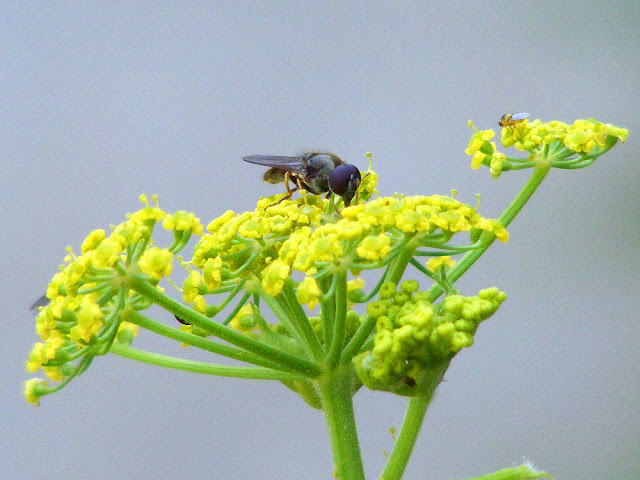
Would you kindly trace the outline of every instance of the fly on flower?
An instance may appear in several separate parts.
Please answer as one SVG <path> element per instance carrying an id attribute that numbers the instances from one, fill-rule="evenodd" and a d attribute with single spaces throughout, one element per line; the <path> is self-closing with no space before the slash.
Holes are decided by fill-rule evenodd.
<path id="1" fill-rule="evenodd" d="M 284 183 L 287 191 L 287 196 L 280 200 L 290 199 L 294 192 L 303 189 L 315 194 L 322 194 L 327 193 L 327 199 L 332 192 L 343 198 L 345 206 L 349 206 L 355 196 L 357 204 L 357 191 L 361 181 L 361 174 L 357 167 L 346 163 L 336 155 L 328 152 L 309 152 L 293 157 L 284 156 L 258 155 L 243 157 L 246 162 L 270 167 L 263 176 L 263 180 L 268 183 Z M 290 188 L 290 182 L 294 184 L 294 188 Z"/>
<path id="2" fill-rule="evenodd" d="M 519 113 L 507 113 L 503 115 L 499 121 L 499 126 L 504 127 L 510 127 L 515 125 L 527 119 L 531 115 L 528 113 L 521 112 Z"/>

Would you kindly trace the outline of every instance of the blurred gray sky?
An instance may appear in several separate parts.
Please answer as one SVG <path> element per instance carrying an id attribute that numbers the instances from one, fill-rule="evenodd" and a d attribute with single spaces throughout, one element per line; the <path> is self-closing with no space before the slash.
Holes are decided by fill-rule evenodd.
<path id="1" fill-rule="evenodd" d="M 474 347 L 459 354 L 445 378 L 415 449 L 406 479 L 441 479 L 477 476 L 528 459 L 562 479 L 640 478 L 640 432 L 639 160 L 640 4 L 636 2 L 507 2 L 394 2 L 287 2 L 73 3 L 2 2 L 1 13 L 0 143 L 2 204 L 2 301 L 7 337 L 1 366 L 0 469 L 7 478 L 106 478 L 328 479 L 333 469 L 323 417 L 279 384 L 201 377 L 153 368 L 113 356 L 96 359 L 90 369 L 36 410 L 23 401 L 24 361 L 37 338 L 28 305 L 42 293 L 70 243 L 77 248 L 88 231 L 122 221 L 126 212 L 137 210 L 139 193 L 157 193 L 165 210 L 191 209 L 206 223 L 226 210 L 252 209 L 258 196 L 277 193 L 279 188 L 260 183 L 261 169 L 241 163 L 243 154 L 292 154 L 311 148 L 329 149 L 365 169 L 367 151 L 372 151 L 382 193 L 445 194 L 457 187 L 460 200 L 475 204 L 475 192 L 482 193 L 481 213 L 496 218 L 526 180 L 528 172 L 509 173 L 492 182 L 487 170 L 472 171 L 464 152 L 470 132 L 465 122 L 471 117 L 479 128 L 496 128 L 499 116 L 508 111 L 531 111 L 533 119 L 570 121 L 590 116 L 631 129 L 630 140 L 585 170 L 553 172 L 510 228 L 510 243 L 494 246 L 460 283 L 466 294 L 497 284 L 509 295 L 498 314 L 480 328 Z M 376 478 L 393 444 L 387 429 L 401 423 L 407 400 L 362 389 L 354 399 L 368 478 Z M 169 353 L 183 353 L 145 333 L 136 345 Z"/>

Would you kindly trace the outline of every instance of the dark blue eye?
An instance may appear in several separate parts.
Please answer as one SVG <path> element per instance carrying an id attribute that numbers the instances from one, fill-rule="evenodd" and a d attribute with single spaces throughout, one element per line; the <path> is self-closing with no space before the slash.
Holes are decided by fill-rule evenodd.
<path id="1" fill-rule="evenodd" d="M 361 175 L 359 170 L 354 165 L 346 164 L 342 164 L 333 169 L 329 175 L 329 184 L 331 191 L 338 195 L 343 197 L 346 206 L 348 206 L 355 195 L 361 180 Z"/>

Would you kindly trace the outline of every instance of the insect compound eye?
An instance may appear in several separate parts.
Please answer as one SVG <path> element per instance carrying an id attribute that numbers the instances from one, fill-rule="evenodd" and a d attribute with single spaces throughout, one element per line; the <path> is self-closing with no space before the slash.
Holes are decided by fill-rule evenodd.
<path id="1" fill-rule="evenodd" d="M 354 165 L 346 164 L 342 164 L 333 169 L 329 175 L 329 184 L 331 191 L 338 195 L 343 197 L 345 201 L 345 205 L 349 205 L 351 200 L 354 196 L 360 184 L 361 178 L 360 172 Z"/>

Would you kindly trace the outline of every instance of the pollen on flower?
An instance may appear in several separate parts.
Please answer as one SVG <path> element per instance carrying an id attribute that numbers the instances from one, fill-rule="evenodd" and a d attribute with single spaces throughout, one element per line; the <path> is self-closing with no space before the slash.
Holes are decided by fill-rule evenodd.
<path id="1" fill-rule="evenodd" d="M 199 219 L 192 213 L 184 211 L 178 211 L 172 214 L 167 214 L 164 218 L 162 224 L 165 229 L 180 232 L 190 232 L 195 235 L 202 235 L 203 227 Z"/>
<path id="2" fill-rule="evenodd" d="M 386 257 L 389 253 L 391 249 L 390 244 L 391 242 L 389 237 L 383 234 L 381 234 L 374 236 L 368 236 L 364 238 L 356 249 L 358 256 L 367 260 L 376 261 Z"/>
<path id="3" fill-rule="evenodd" d="M 96 229 L 91 232 L 86 238 L 82 244 L 81 248 L 82 254 L 86 253 L 91 250 L 95 250 L 95 249 L 105 238 L 105 231 L 102 229 Z"/>
<path id="4" fill-rule="evenodd" d="M 221 270 L 223 262 L 220 256 L 216 256 L 215 258 L 208 258 L 205 263 L 203 269 L 202 278 L 206 286 L 212 290 L 217 288 L 220 286 L 222 279 L 222 274 Z"/>
<path id="5" fill-rule="evenodd" d="M 146 274 L 153 279 L 158 281 L 165 277 L 170 275 L 172 268 L 173 254 L 167 248 L 161 249 L 155 247 L 151 247 L 145 251 L 139 260 L 138 264 L 142 272 Z"/>
<path id="6" fill-rule="evenodd" d="M 268 294 L 274 296 L 278 295 L 283 289 L 285 280 L 288 278 L 290 269 L 289 265 L 280 260 L 275 260 L 262 271 L 262 283 L 263 287 Z"/>
<path id="7" fill-rule="evenodd" d="M 313 310 L 320 302 L 322 296 L 322 292 L 319 287 L 315 279 L 311 276 L 306 276 L 296 289 L 296 298 L 300 304 L 308 304 L 310 310 Z"/>
<path id="8" fill-rule="evenodd" d="M 143 223 L 151 223 L 153 224 L 158 221 L 163 219 L 167 213 L 160 209 L 158 203 L 156 194 L 152 198 L 156 204 L 155 208 L 150 205 L 146 196 L 147 195 L 140 195 L 140 201 L 147 206 L 127 216 L 132 220 L 136 222 Z"/>
<path id="9" fill-rule="evenodd" d="M 452 260 L 450 256 L 441 256 L 439 257 L 434 257 L 426 262 L 426 267 L 429 271 L 434 272 L 439 268 L 443 268 L 448 269 L 454 266 L 456 262 Z"/>

